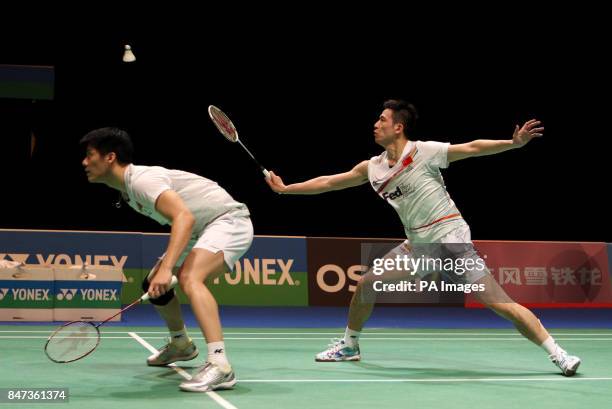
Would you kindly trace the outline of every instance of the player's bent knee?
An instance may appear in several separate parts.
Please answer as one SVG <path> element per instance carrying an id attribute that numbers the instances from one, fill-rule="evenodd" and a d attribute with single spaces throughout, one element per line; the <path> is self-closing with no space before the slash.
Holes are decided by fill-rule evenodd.
<path id="1" fill-rule="evenodd" d="M 171 289 L 159 297 L 154 299 L 149 297 L 149 301 L 153 304 L 158 306 L 162 306 L 166 305 L 175 297 L 175 293 L 174 289 Z M 145 278 L 142 284 L 142 288 L 144 292 L 147 292 L 150 285 L 148 278 Z"/>
<path id="2" fill-rule="evenodd" d="M 179 283 L 180 286 L 184 293 L 188 296 L 192 293 L 196 286 L 197 281 L 190 276 L 185 274 L 183 274 Z"/>

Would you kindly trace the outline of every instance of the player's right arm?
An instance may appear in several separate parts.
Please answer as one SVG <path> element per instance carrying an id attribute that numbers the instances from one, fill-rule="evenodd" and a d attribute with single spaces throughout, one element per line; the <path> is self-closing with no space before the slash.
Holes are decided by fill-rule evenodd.
<path id="1" fill-rule="evenodd" d="M 282 179 L 273 172 L 270 172 L 271 177 L 266 180 L 271 189 L 277 193 L 286 194 L 317 194 L 331 191 L 344 189 L 365 184 L 368 180 L 368 161 L 366 160 L 357 165 L 350 171 L 333 175 L 322 176 L 299 183 L 285 185 Z"/>

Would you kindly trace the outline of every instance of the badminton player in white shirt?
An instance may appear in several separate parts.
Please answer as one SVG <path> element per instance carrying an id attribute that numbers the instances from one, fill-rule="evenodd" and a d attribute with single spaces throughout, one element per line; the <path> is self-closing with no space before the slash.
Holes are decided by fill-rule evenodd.
<path id="1" fill-rule="evenodd" d="M 527 121 L 522 127 L 516 126 L 512 138 L 507 140 L 475 140 L 468 143 L 451 145 L 447 143 L 414 141 L 408 139 L 418 117 L 413 105 L 399 100 L 387 100 L 383 106 L 383 110 L 374 126 L 374 141 L 385 149 L 382 154 L 363 161 L 347 172 L 319 177 L 299 183 L 285 185 L 281 178 L 272 172 L 267 182 L 274 192 L 285 194 L 316 194 L 358 186 L 369 182 L 376 193 L 396 210 L 403 224 L 408 240 L 388 255 L 410 254 L 410 246 L 422 243 L 461 243 L 462 253 L 468 253 L 470 257 L 477 257 L 471 241 L 469 227 L 447 192 L 440 170 L 447 167 L 452 162 L 473 157 L 497 154 L 509 150 L 523 147 L 534 138 L 542 136 L 543 128 L 538 120 Z M 545 350 L 566 377 L 574 375 L 581 362 L 578 357 L 570 355 L 557 344 L 533 313 L 519 304 L 512 301 L 491 278 L 487 268 L 470 270 L 460 278 L 465 282 L 471 284 L 487 281 L 496 286 L 495 297 L 486 298 L 479 296 L 480 301 L 499 315 L 511 321 L 522 335 Z M 371 283 L 365 278 L 372 274 L 366 274 L 359 282 L 351 301 L 347 327 L 343 338 L 334 342 L 329 348 L 316 355 L 316 361 L 356 361 L 361 359 L 358 341 L 360 333 L 374 306 L 374 302 L 364 302 L 363 294 Z"/>
<path id="2" fill-rule="evenodd" d="M 191 380 L 181 383 L 180 390 L 202 392 L 233 387 L 237 380 L 226 355 L 217 303 L 204 281 L 232 270 L 235 263 L 250 247 L 253 237 L 253 230 L 247 206 L 236 201 L 221 187 L 213 181 L 192 173 L 155 166 L 140 166 L 132 164 L 133 146 L 128 132 L 115 128 L 101 128 L 90 132 L 82 138 L 81 144 L 87 151 L 82 163 L 90 183 L 102 183 L 121 192 L 122 198 L 136 211 L 151 218 L 164 225 L 171 225 L 170 239 L 165 252 L 143 283 L 143 290 L 148 292 L 155 307 L 167 324 L 170 334 L 170 341 L 147 359 L 147 364 L 153 366 L 163 366 L 174 362 L 194 359 L 198 354 L 198 349 L 187 334 L 181 313 L 178 298 L 169 286 L 174 269 L 178 276 L 180 286 L 189 299 L 193 312 L 207 342 L 208 354 L 205 363 L 198 370 Z"/>

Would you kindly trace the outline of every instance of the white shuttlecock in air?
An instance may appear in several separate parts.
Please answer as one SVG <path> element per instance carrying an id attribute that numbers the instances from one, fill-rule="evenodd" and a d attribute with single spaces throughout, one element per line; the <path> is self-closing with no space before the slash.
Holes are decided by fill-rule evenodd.
<path id="1" fill-rule="evenodd" d="M 124 61 L 122 62 L 134 62 L 136 59 L 135 55 L 133 53 L 130 45 L 125 45 L 125 49 L 122 60 Z"/>

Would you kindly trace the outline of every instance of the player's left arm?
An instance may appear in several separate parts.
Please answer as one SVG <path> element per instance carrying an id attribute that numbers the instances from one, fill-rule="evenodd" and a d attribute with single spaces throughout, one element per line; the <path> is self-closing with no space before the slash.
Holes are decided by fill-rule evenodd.
<path id="1" fill-rule="evenodd" d="M 160 194 L 156 201 L 155 206 L 156 210 L 166 218 L 172 222 L 170 237 L 165 255 L 157 271 L 150 281 L 148 293 L 153 299 L 165 293 L 169 289 L 169 285 L 172 275 L 172 269 L 177 262 L 181 254 L 189 242 L 195 222 L 195 218 L 177 192 L 173 190 L 167 190 Z"/>
<path id="2" fill-rule="evenodd" d="M 516 126 L 511 140 L 486 140 L 480 139 L 467 143 L 450 145 L 448 149 L 448 161 L 451 162 L 467 158 L 497 154 L 505 151 L 522 147 L 534 138 L 542 136 L 543 128 L 540 121 L 533 119 L 524 123 L 522 127 Z"/>

